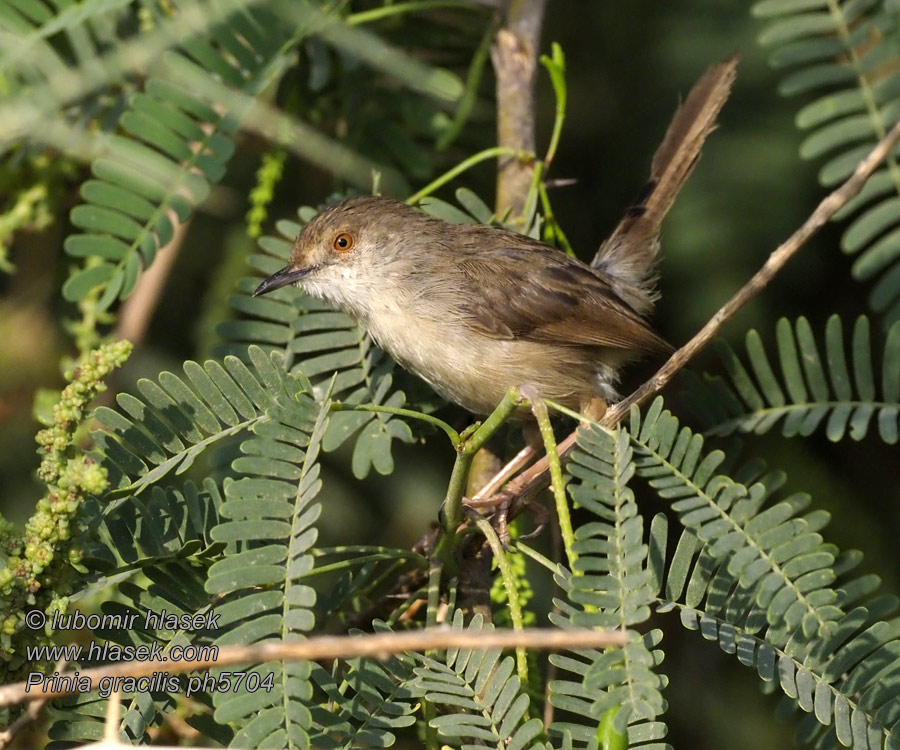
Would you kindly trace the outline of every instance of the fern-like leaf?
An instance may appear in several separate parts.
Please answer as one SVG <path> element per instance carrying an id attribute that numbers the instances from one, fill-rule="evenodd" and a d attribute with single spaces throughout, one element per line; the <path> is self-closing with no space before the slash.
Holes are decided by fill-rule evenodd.
<path id="1" fill-rule="evenodd" d="M 619 709 L 613 723 L 617 732 L 627 734 L 629 746 L 658 750 L 664 748 L 665 724 L 657 719 L 667 708 L 661 692 L 668 680 L 654 670 L 663 658 L 658 648 L 662 631 L 654 630 L 642 635 L 630 628 L 649 619 L 658 573 L 653 571 L 649 558 L 651 548 L 644 540 L 644 524 L 628 484 L 635 472 L 634 456 L 624 429 L 611 434 L 596 427 L 578 433 L 578 446 L 567 467 L 576 481 L 569 486 L 573 499 L 598 518 L 577 528 L 574 550 L 578 555 L 573 576 L 561 570 L 555 578 L 568 597 L 555 603 L 562 613 L 551 618 L 559 627 L 602 627 L 628 631 L 632 640 L 623 648 L 604 651 L 582 650 L 570 655 L 551 655 L 551 663 L 581 679 L 558 679 L 551 683 L 550 701 L 558 709 L 588 718 L 589 725 L 558 721 L 549 728 L 556 735 L 568 735 L 580 746 L 590 746 L 596 739 L 598 726 L 607 711 Z M 653 523 L 654 546 L 666 537 L 664 518 L 660 515 Z M 660 558 L 658 550 L 653 556 L 654 565 Z"/>
<path id="2" fill-rule="evenodd" d="M 515 662 L 512 656 L 501 658 L 501 650 L 448 649 L 443 660 L 413 654 L 420 665 L 414 669 L 416 676 L 408 685 L 412 693 L 444 708 L 445 713 L 431 720 L 430 724 L 447 746 L 465 748 L 492 746 L 499 750 L 550 749 L 549 744 L 539 741 L 544 726 L 539 718 L 528 718 L 530 700 L 515 671 Z M 484 625 L 482 615 L 475 615 L 467 627 L 471 631 L 492 629 L 492 625 Z M 456 610 L 452 624 L 455 629 L 464 629 L 462 611 Z"/>
<path id="3" fill-rule="evenodd" d="M 218 509 L 223 501 L 219 487 L 210 479 L 206 479 L 200 488 L 188 480 L 182 489 L 153 487 L 145 503 L 141 498 L 132 496 L 108 513 L 102 513 L 98 505 L 85 510 L 97 521 L 91 524 L 87 537 L 86 561 L 93 569 L 114 571 L 121 567 L 143 565 L 157 560 L 178 558 L 194 560 L 210 557 L 223 550 L 223 545 L 211 539 L 211 531 L 219 522 Z"/>
<path id="4" fill-rule="evenodd" d="M 211 557 L 224 546 L 211 540 L 210 534 L 218 520 L 218 507 L 223 503 L 218 487 L 208 479 L 201 488 L 188 481 L 182 490 L 154 488 L 145 503 L 134 496 L 104 517 L 97 508 L 85 508 L 97 520 L 87 527 L 83 562 L 93 574 L 88 584 L 70 599 L 77 601 L 104 591 L 107 597 L 100 609 L 106 618 L 120 618 L 117 626 L 107 625 L 92 632 L 98 647 L 108 642 L 126 648 L 160 648 L 168 651 L 177 646 L 190 646 L 216 635 L 213 631 L 173 631 L 163 624 L 155 625 L 149 614 L 197 615 L 208 612 L 211 602 L 203 587 Z M 169 676 L 150 690 L 139 690 L 124 699 L 119 727 L 122 742 L 146 743 L 149 730 L 159 725 L 164 714 L 173 711 L 184 688 L 183 680 Z M 61 701 L 48 734 L 55 741 L 81 744 L 102 739 L 108 700 L 95 692 L 76 695 Z M 73 667 L 87 668 L 108 660 L 117 661 L 114 653 L 99 650 L 93 658 L 87 651 L 83 661 Z M 110 600 L 107 592 L 114 585 L 118 595 Z"/>
<path id="5" fill-rule="evenodd" d="M 808 495 L 796 493 L 767 508 L 761 509 L 771 491 L 762 481 L 749 486 L 717 472 L 725 460 L 725 454 L 717 450 L 704 455 L 703 438 L 686 427 L 679 427 L 678 420 L 663 408 L 659 397 L 643 417 L 634 408 L 629 429 L 635 448 L 635 469 L 678 514 L 680 522 L 705 544 L 703 573 L 711 577 L 719 565 L 747 591 L 744 606 L 753 610 L 753 621 L 758 629 L 765 625 L 805 639 L 827 633 L 841 613 L 832 587 L 835 550 L 824 543 L 817 532 L 827 521 L 828 515 L 822 511 L 799 516 L 811 501 Z"/>
<path id="6" fill-rule="evenodd" d="M 239 547 L 237 552 L 211 566 L 206 591 L 224 599 L 216 606 L 220 629 L 214 645 L 259 642 L 276 638 L 286 641 L 296 640 L 313 627 L 314 591 L 303 581 L 314 565 L 310 550 L 318 535 L 314 525 L 322 508 L 313 502 L 320 489 L 318 454 L 330 411 L 328 398 L 318 405 L 302 392 L 289 399 L 280 399 L 270 421 L 254 424 L 255 437 L 240 446 L 246 455 L 233 461 L 233 468 L 244 476 L 227 483 L 221 514 L 227 519 L 213 530 L 212 538 Z M 247 681 L 233 691 L 213 693 L 216 722 L 240 724 L 231 744 L 237 747 L 307 747 L 310 722 L 308 703 L 312 695 L 308 662 L 270 662 L 247 670 L 260 678 L 259 690 Z"/>
<path id="7" fill-rule="evenodd" d="M 782 94 L 815 97 L 798 112 L 797 124 L 809 132 L 800 149 L 804 158 L 827 158 L 819 173 L 822 185 L 835 185 L 848 177 L 858 162 L 900 118 L 896 97 L 900 73 L 890 61 L 896 57 L 896 31 L 900 14 L 894 3 L 877 0 L 824 0 L 810 3 L 793 0 L 764 0 L 753 7 L 755 15 L 772 20 L 761 36 L 761 42 L 774 48 L 771 59 L 773 66 L 793 69 L 781 85 Z M 842 239 L 843 251 L 858 256 L 853 267 L 853 276 L 860 280 L 876 280 L 869 299 L 872 310 L 885 313 L 888 323 L 900 319 L 900 163 L 896 154 L 887 157 L 860 194 L 840 212 L 840 217 L 854 216 Z"/>
<path id="8" fill-rule="evenodd" d="M 682 623 L 756 671 L 763 681 L 779 685 L 791 709 L 796 706 L 809 715 L 799 723 L 798 739 L 805 743 L 815 741 L 819 747 L 893 747 L 897 744 L 900 701 L 895 687 L 900 681 L 900 629 L 881 620 L 897 610 L 897 597 L 869 598 L 878 585 L 876 576 L 848 577 L 862 557 L 854 552 L 835 557 L 834 548 L 823 544 L 815 531 L 825 520 L 819 513 L 793 520 L 805 552 L 786 565 L 797 571 L 814 568 L 824 559 L 832 559 L 834 574 L 845 579 L 840 585 L 827 588 L 836 613 L 822 633 L 811 634 L 770 625 L 760 606 L 769 596 L 764 579 L 753 580 L 732 567 L 733 558 L 718 554 L 715 541 L 704 543 L 690 529 L 684 531 L 668 564 L 666 580 L 659 597 L 659 611 L 678 611 Z M 770 503 L 784 476 L 750 465 L 739 471 L 762 500 Z M 797 542 L 776 546 L 770 553 L 774 560 L 787 555 Z M 780 507 L 778 503 L 745 522 L 747 527 Z"/>
<path id="9" fill-rule="evenodd" d="M 718 352 L 728 376 L 727 380 L 707 376 L 705 383 L 693 382 L 697 394 L 693 400 L 709 428 L 707 434 L 726 435 L 736 431 L 763 434 L 779 424 L 784 436 L 809 435 L 824 425 L 827 437 L 834 442 L 848 436 L 858 441 L 867 435 L 874 422 L 881 439 L 890 444 L 897 443 L 900 424 L 900 322 L 893 325 L 887 334 L 878 383 L 874 370 L 868 318 L 860 317 L 856 321 L 850 346 L 845 346 L 841 318 L 835 315 L 826 324 L 824 357 L 817 344 L 810 323 L 801 316 L 793 326 L 784 318 L 776 326 L 779 378 L 767 355 L 759 334 L 752 330 L 746 336 L 747 367 L 730 347 L 720 343 Z"/>
<path id="10" fill-rule="evenodd" d="M 814 737 L 829 747 L 830 738 L 852 747 L 895 747 L 900 721 L 900 699 L 877 684 L 876 675 L 892 686 L 900 677 L 900 660 L 890 654 L 899 653 L 897 626 L 878 621 L 897 609 L 896 597 L 875 599 L 853 608 L 877 586 L 877 578 L 866 576 L 835 585 L 836 580 L 859 563 L 859 554 L 841 554 L 818 533 L 829 518 L 823 510 L 800 515 L 810 498 L 798 493 L 779 500 L 774 496 L 786 478 L 779 472 L 767 472 L 761 462 L 753 462 L 733 472 L 733 478 L 716 473 L 726 457 L 719 451 L 703 456 L 703 440 L 663 410 L 658 398 L 643 419 L 634 409 L 630 429 L 635 446 L 637 475 L 647 478 L 663 499 L 671 502 L 685 528 L 668 566 L 660 610 L 679 609 L 683 625 L 714 641 L 746 665 L 755 667 L 764 681 L 777 681 L 789 701 L 814 717 L 800 723 L 805 742 Z"/>
<path id="11" fill-rule="evenodd" d="M 95 433 L 96 458 L 108 469 L 112 486 L 116 488 L 109 496 L 136 495 L 173 472 L 179 474 L 188 469 L 199 455 L 219 441 L 270 420 L 267 411 L 277 408 L 279 401 L 291 400 L 299 391 L 311 389 L 307 382 L 285 373 L 279 359 L 276 363 L 258 347 L 250 347 L 244 355 L 252 364 L 252 370 L 238 357 L 226 357 L 223 364 L 210 360 L 202 366 L 190 360 L 183 365 L 188 382 L 169 372 L 162 372 L 157 382 L 146 379 L 138 381 L 137 387 L 144 399 L 128 394 L 118 394 L 117 399 L 121 412 L 103 406 L 97 409 L 96 416 L 107 431 Z"/>
<path id="12" fill-rule="evenodd" d="M 96 306 L 101 311 L 132 293 L 141 270 L 150 266 L 160 248 L 173 239 L 176 222 L 184 222 L 209 193 L 209 185 L 220 180 L 234 148 L 231 139 L 239 124 L 235 113 L 175 82 L 190 76 L 208 76 L 252 95 L 268 82 L 286 36 L 271 31 L 282 27 L 261 10 L 255 15 L 240 12 L 210 31 L 210 40 L 196 38 L 183 44 L 180 51 L 170 51 L 162 56 L 167 69 L 165 75 L 151 78 L 120 119 L 120 126 L 128 136 L 110 135 L 105 152 L 91 167 L 95 178 L 82 185 L 83 204 L 72 209 L 71 221 L 85 233 L 69 236 L 64 249 L 74 258 L 86 258 L 84 265 L 73 273 L 62 287 L 65 299 L 79 302 L 98 287 L 103 289 Z"/>
<path id="13" fill-rule="evenodd" d="M 317 454 L 330 409 L 327 398 L 320 406 L 311 399 L 309 382 L 286 373 L 279 360 L 251 346 L 252 370 L 236 357 L 226 358 L 224 367 L 214 362 L 184 364 L 191 385 L 169 373 L 139 384 L 148 402 L 120 393 L 119 404 L 135 421 L 107 407 L 98 415 L 109 431 L 95 434 L 99 461 L 117 473 L 119 488 L 108 494 L 125 497 L 104 507 L 93 504 L 95 536 L 88 558 L 132 605 L 104 602 L 103 614 L 133 616 L 142 623 L 148 613 L 193 614 L 209 611 L 213 597 L 225 597 L 213 613 L 219 629 L 172 633 L 168 627 L 128 627 L 96 633 L 108 641 L 130 646 L 158 644 L 168 649 L 205 640 L 214 644 L 249 642 L 277 635 L 287 640 L 312 626 L 313 590 L 299 581 L 312 567 L 311 548 L 319 506 L 310 504 L 319 490 Z M 303 700 L 311 696 L 306 664 L 265 664 L 248 670 L 244 681 L 233 680 L 234 690 L 215 691 L 218 726 L 207 720 L 204 731 L 227 743 L 232 735 L 226 723 L 249 704 L 258 715 L 233 737 L 242 748 L 277 739 L 281 745 L 304 746 L 309 716 Z M 234 460 L 233 468 L 239 478 L 226 483 L 224 503 L 216 485 L 207 479 L 201 492 L 188 482 L 183 491 L 153 486 L 190 464 L 202 450 L 220 438 L 247 430 L 255 435 L 240 445 L 244 455 Z M 168 684 L 153 691 L 153 698 L 139 694 L 126 703 L 122 739 L 143 741 L 151 720 L 172 709 L 183 684 Z M 93 739 L 101 729 L 83 715 L 102 717 L 103 704 L 94 694 L 71 700 L 67 713 L 53 727 L 59 739 Z M 131 571 L 140 568 L 148 582 L 128 579 Z M 227 548 L 230 554 L 208 567 Z"/>
<path id="14" fill-rule="evenodd" d="M 381 603 L 399 578 L 417 569 L 421 571 L 427 570 L 428 559 L 414 551 L 366 545 L 353 545 L 334 548 L 320 548 L 314 551 L 317 559 L 315 575 L 329 574 L 336 577 L 327 586 L 319 589 L 316 604 L 316 621 L 327 630 L 339 628 L 343 630 L 359 617 L 360 612 L 369 611 Z M 421 591 L 414 589 L 407 594 L 407 604 L 394 607 L 391 618 L 399 617 L 409 604 L 416 600 Z"/>
<path id="15" fill-rule="evenodd" d="M 325 700 L 312 708 L 313 731 L 310 738 L 312 747 L 328 747 L 342 750 L 391 747 L 396 741 L 394 731 L 412 725 L 415 721 L 414 712 L 417 706 L 407 685 L 415 663 L 411 656 L 398 654 L 381 661 L 369 659 L 336 660 L 330 672 L 317 665 L 313 665 L 311 677 L 318 689 L 324 693 Z M 379 630 L 387 629 L 376 624 Z"/>

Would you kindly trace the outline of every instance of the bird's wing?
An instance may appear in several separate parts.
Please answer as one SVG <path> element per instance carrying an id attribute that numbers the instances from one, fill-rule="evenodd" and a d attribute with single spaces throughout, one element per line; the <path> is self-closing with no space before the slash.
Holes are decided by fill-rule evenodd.
<path id="1" fill-rule="evenodd" d="M 476 252 L 459 259 L 459 269 L 472 280 L 471 289 L 478 290 L 460 304 L 465 324 L 484 334 L 500 339 L 520 339 L 539 342 L 615 348 L 644 352 L 669 352 L 672 348 L 650 328 L 646 321 L 620 298 L 605 275 L 556 250 L 534 242 L 530 247 L 502 247 Z M 483 284 L 479 280 L 503 277 L 505 284 Z"/>

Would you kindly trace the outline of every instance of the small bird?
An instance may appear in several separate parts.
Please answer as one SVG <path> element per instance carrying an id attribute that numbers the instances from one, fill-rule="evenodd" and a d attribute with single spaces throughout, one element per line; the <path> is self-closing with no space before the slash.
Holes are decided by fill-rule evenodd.
<path id="1" fill-rule="evenodd" d="M 645 354 L 667 354 L 672 348 L 652 330 L 646 319 L 656 297 L 653 274 L 661 222 L 691 170 L 729 92 L 737 60 L 733 58 L 709 69 L 679 108 L 653 161 L 650 180 L 639 203 L 631 208 L 589 266 L 537 240 L 498 227 L 447 223 L 394 199 L 376 196 L 353 197 L 326 209 L 305 226 L 293 244 L 289 265 L 261 282 L 254 296 L 292 284 L 352 315 L 396 362 L 428 382 L 441 396 L 478 415 L 491 412 L 512 386 L 531 385 L 544 397 L 586 414 L 598 396 L 609 403 L 617 398 L 615 387 L 622 364 Z"/>

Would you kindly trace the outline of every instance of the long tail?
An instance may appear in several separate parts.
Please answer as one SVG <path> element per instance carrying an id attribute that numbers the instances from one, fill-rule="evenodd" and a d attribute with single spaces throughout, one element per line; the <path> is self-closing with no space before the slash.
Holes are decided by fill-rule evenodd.
<path id="1" fill-rule="evenodd" d="M 652 271 L 658 252 L 661 223 L 697 162 L 705 139 L 715 128 L 718 115 L 728 97 L 735 78 L 738 56 L 734 56 L 710 67 L 692 88 L 684 102 L 678 108 L 660 146 L 653 157 L 650 178 L 635 205 L 630 207 L 611 235 L 601 245 L 591 265 L 637 291 L 627 301 L 640 312 L 647 312 L 655 298 L 655 286 Z"/>

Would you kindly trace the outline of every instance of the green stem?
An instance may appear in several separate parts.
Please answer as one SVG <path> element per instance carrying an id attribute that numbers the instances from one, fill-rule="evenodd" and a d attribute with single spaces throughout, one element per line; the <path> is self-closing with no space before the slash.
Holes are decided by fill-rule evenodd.
<path id="1" fill-rule="evenodd" d="M 468 474 L 474 455 L 466 453 L 462 453 L 457 455 L 451 475 L 443 506 L 444 518 L 444 530 L 447 535 L 453 535 L 462 520 L 462 501 L 467 483 Z"/>
<path id="2" fill-rule="evenodd" d="M 551 400 L 545 399 L 544 402 L 550 408 L 574 419 L 578 421 L 602 427 L 599 423 L 592 420 L 582 414 Z"/>
<path id="3" fill-rule="evenodd" d="M 496 32 L 496 23 L 486 24 L 482 39 L 472 58 L 467 75 L 463 95 L 460 100 L 451 124 L 436 143 L 435 148 L 439 151 L 445 150 L 456 140 L 474 108 L 493 39 Z"/>
<path id="4" fill-rule="evenodd" d="M 406 202 L 412 206 L 455 178 L 460 174 L 481 162 L 490 159 L 503 156 L 510 156 L 525 160 L 532 159 L 534 155 L 507 147 L 493 147 L 477 153 L 464 160 L 409 197 Z"/>
<path id="5" fill-rule="evenodd" d="M 348 560 L 341 561 L 316 567 L 312 570 L 304 575 L 308 578 L 338 570 L 344 570 L 348 568 Z M 386 559 L 380 555 L 367 555 L 354 558 L 352 562 L 354 566 L 363 564 L 370 561 L 377 562 L 382 562 Z"/>
<path id="6" fill-rule="evenodd" d="M 519 600 L 515 577 L 504 549 L 494 529 L 486 519 L 480 518 L 475 521 L 490 546 L 499 567 L 507 597 L 511 622 L 514 630 L 523 631 L 524 627 L 521 605 Z M 526 649 L 517 646 L 516 653 L 517 673 L 523 685 L 529 685 L 528 675 L 527 654 Z"/>
<path id="7" fill-rule="evenodd" d="M 544 163 L 549 166 L 553 161 L 559 145 L 562 130 L 566 117 L 566 113 L 567 95 L 564 81 L 558 81 L 551 73 L 551 79 L 554 89 L 556 103 L 554 124 L 549 143 L 544 159 Z"/>
<path id="8" fill-rule="evenodd" d="M 457 458 L 454 465 L 443 505 L 444 521 L 444 530 L 448 537 L 452 537 L 462 520 L 462 501 L 467 483 L 469 470 L 474 456 L 520 405 L 521 399 L 516 389 L 510 389 L 497 407 L 471 435 L 462 439 L 457 447 Z M 445 542 L 442 538 L 439 547 Z"/>
<path id="9" fill-rule="evenodd" d="M 570 256 L 575 257 L 574 251 L 567 237 L 561 227 L 556 220 L 549 198 L 545 183 L 542 181 L 538 186 L 538 192 L 543 207 L 545 220 L 547 229 L 552 233 L 555 243 L 563 249 Z"/>
<path id="10" fill-rule="evenodd" d="M 558 564 L 521 541 L 515 540 L 515 549 L 535 561 L 550 572 L 556 574 L 559 568 Z"/>
<path id="11" fill-rule="evenodd" d="M 460 440 L 460 434 L 447 423 L 435 417 L 417 411 L 394 407 L 382 406 L 373 404 L 351 405 L 335 401 L 330 406 L 331 411 L 350 411 L 384 413 L 415 419 L 431 424 L 437 427 L 446 433 L 454 447 L 458 447 Z"/>
<path id="12" fill-rule="evenodd" d="M 438 607 L 440 603 L 440 588 L 442 571 L 450 571 L 451 576 L 456 568 L 453 552 L 456 539 L 456 532 L 463 519 L 462 502 L 467 484 L 468 476 L 474 456 L 521 404 L 523 400 L 515 388 L 511 388 L 495 409 L 478 428 L 463 436 L 456 447 L 457 455 L 442 508 L 444 517 L 442 532 L 432 555 L 429 581 L 427 622 L 429 626 L 436 624 Z"/>
<path id="13" fill-rule="evenodd" d="M 470 2 L 465 2 L 461 0 L 412 0 L 409 2 L 387 5 L 369 10 L 349 14 L 344 20 L 348 25 L 359 25 L 378 21 L 401 14 L 444 7 L 472 10 L 475 6 Z"/>
<path id="14" fill-rule="evenodd" d="M 546 405 L 543 400 L 537 397 L 532 397 L 529 401 L 533 413 L 537 421 L 545 449 L 551 476 L 551 486 L 556 506 L 560 529 L 569 569 L 576 575 L 575 564 L 577 556 L 574 550 L 574 532 L 565 491 L 565 484 L 555 438 Z"/>
<path id="15" fill-rule="evenodd" d="M 537 209 L 537 205 L 539 198 L 539 188 L 545 168 L 545 163 L 539 160 L 534 163 L 532 178 L 522 213 L 518 220 L 520 224 L 530 226 L 531 220 Z"/>
<path id="16" fill-rule="evenodd" d="M 462 451 L 473 455 L 479 451 L 496 432 L 525 401 L 516 388 L 510 388 L 504 397 L 494 410 L 484 421 L 468 438 L 463 440 L 461 448 Z"/>

